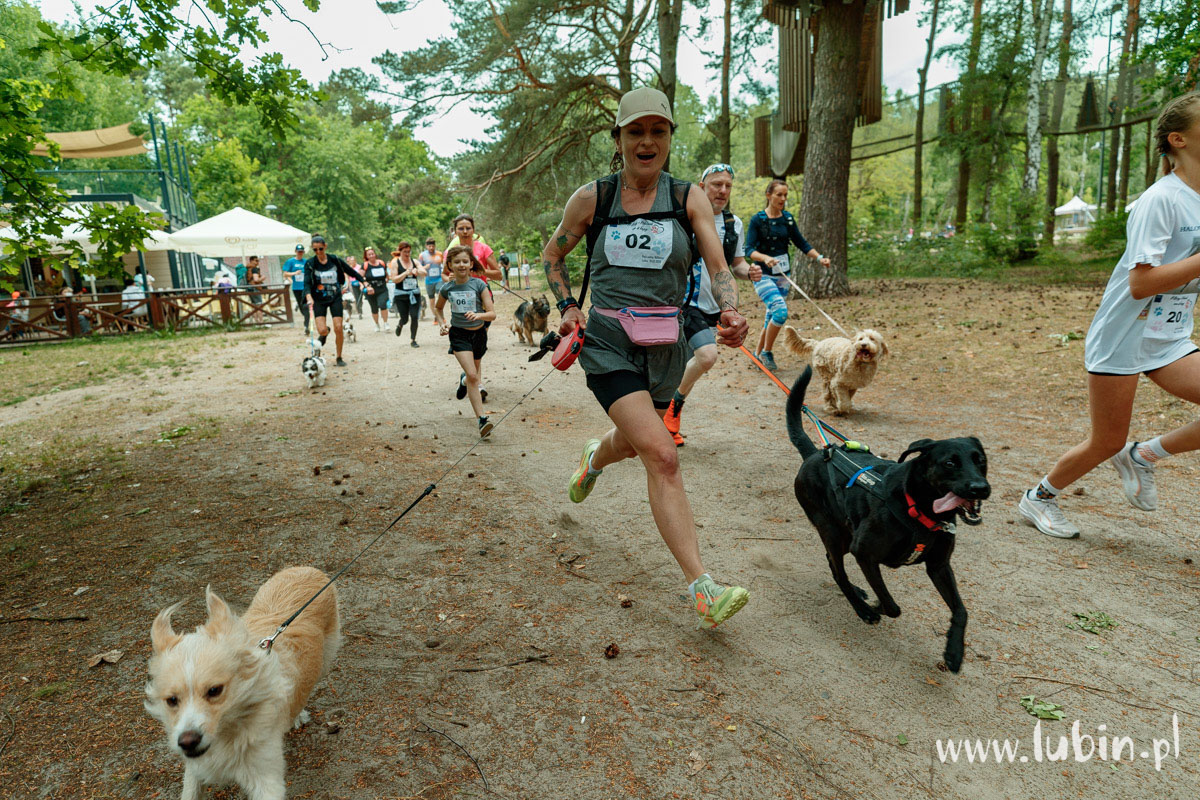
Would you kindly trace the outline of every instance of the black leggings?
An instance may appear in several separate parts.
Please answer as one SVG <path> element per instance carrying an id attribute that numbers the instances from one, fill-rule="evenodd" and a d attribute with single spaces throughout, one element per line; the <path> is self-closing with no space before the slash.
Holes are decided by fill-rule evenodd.
<path id="1" fill-rule="evenodd" d="M 385 284 L 378 286 L 372 286 L 374 293 L 365 295 L 372 315 L 377 315 L 381 309 L 385 311 L 387 310 L 386 300 L 387 296 L 387 289 Z"/>
<path id="2" fill-rule="evenodd" d="M 397 325 L 396 330 L 398 336 L 407 321 L 411 318 L 411 338 L 415 341 L 418 326 L 420 310 L 419 294 L 397 293 L 393 299 L 393 310 L 397 317 Z"/>
<path id="3" fill-rule="evenodd" d="M 293 289 L 292 291 L 304 319 L 306 332 L 310 326 L 310 317 L 309 308 L 305 300 L 305 293 L 303 289 Z"/>

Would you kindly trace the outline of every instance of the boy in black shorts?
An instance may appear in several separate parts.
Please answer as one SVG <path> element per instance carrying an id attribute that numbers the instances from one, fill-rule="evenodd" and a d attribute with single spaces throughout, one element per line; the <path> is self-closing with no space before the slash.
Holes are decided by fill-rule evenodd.
<path id="1" fill-rule="evenodd" d="M 452 279 L 441 283 L 433 313 L 443 335 L 449 336 L 451 354 L 455 356 L 465 376 L 466 389 L 474 412 L 477 416 L 480 436 L 487 436 L 494 426 L 483 413 L 483 403 L 479 386 L 481 360 L 487 349 L 487 331 L 485 323 L 496 318 L 491 294 L 485 281 L 471 276 L 472 268 L 480 268 L 470 247 L 456 246 L 447 250 L 445 262 L 452 274 Z M 451 307 L 451 324 L 447 325 L 442 311 L 449 300 Z"/>

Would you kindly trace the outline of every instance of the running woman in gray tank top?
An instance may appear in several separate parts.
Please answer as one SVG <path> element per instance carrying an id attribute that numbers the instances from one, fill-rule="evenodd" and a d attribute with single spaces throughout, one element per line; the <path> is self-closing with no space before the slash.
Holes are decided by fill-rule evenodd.
<path id="1" fill-rule="evenodd" d="M 678 331 L 674 342 L 652 345 L 635 345 L 619 321 L 609 315 L 621 310 L 682 305 L 691 261 L 691 244 L 684 225 L 693 229 L 700 254 L 710 271 L 714 296 L 721 310 L 719 341 L 735 348 L 746 338 L 747 322 L 737 311 L 737 291 L 713 223 L 711 204 L 699 188 L 677 182 L 663 172 L 675 125 L 666 95 L 655 89 L 641 87 L 621 98 L 612 134 L 618 150 L 613 162 L 618 174 L 580 187 L 567 203 L 563 220 L 543 252 L 543 266 L 563 316 L 560 333 L 567 336 L 577 328 L 587 328 L 580 359 L 589 387 L 615 425 L 600 438 L 588 440 L 568 491 L 573 502 L 580 502 L 589 495 L 604 466 L 639 456 L 647 473 L 650 504 L 659 532 L 684 573 L 701 627 L 714 627 L 738 612 L 749 598 L 743 587 L 718 585 L 705 571 L 700 556 L 694 519 L 685 493 L 675 443 L 661 421 L 686 364 L 686 347 Z M 586 319 L 572 294 L 564 257 L 587 235 L 594 243 L 590 261 L 593 308 Z M 611 191 L 614 199 L 600 208 L 597 197 Z M 606 222 L 600 230 L 589 230 L 600 217 Z"/>

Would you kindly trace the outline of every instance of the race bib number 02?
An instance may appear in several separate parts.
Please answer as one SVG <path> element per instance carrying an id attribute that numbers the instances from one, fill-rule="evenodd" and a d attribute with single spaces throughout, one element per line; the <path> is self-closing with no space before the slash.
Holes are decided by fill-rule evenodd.
<path id="1" fill-rule="evenodd" d="M 459 291 L 449 293 L 453 311 L 462 314 L 476 311 L 476 302 L 477 296 L 475 292 L 471 291 L 464 292 Z"/>
<path id="2" fill-rule="evenodd" d="M 1157 295 L 1150 304 L 1143 338 L 1161 341 L 1173 341 L 1190 336 L 1193 324 L 1193 311 L 1198 294 L 1169 294 L 1165 295 Z"/>
<path id="3" fill-rule="evenodd" d="M 670 225 L 661 221 L 639 219 L 631 222 L 618 225 L 609 225 L 605 240 L 605 255 L 610 265 L 655 270 L 662 269 L 671 253 L 673 239 Z"/>

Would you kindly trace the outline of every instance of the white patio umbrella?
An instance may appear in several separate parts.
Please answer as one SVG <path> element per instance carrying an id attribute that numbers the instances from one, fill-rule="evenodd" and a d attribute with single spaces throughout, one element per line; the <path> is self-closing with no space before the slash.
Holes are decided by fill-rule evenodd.
<path id="1" fill-rule="evenodd" d="M 309 245 L 311 235 L 295 227 L 239 207 L 238 207 L 169 234 L 170 249 L 218 258 L 222 257 L 292 253 L 297 244 Z"/>

